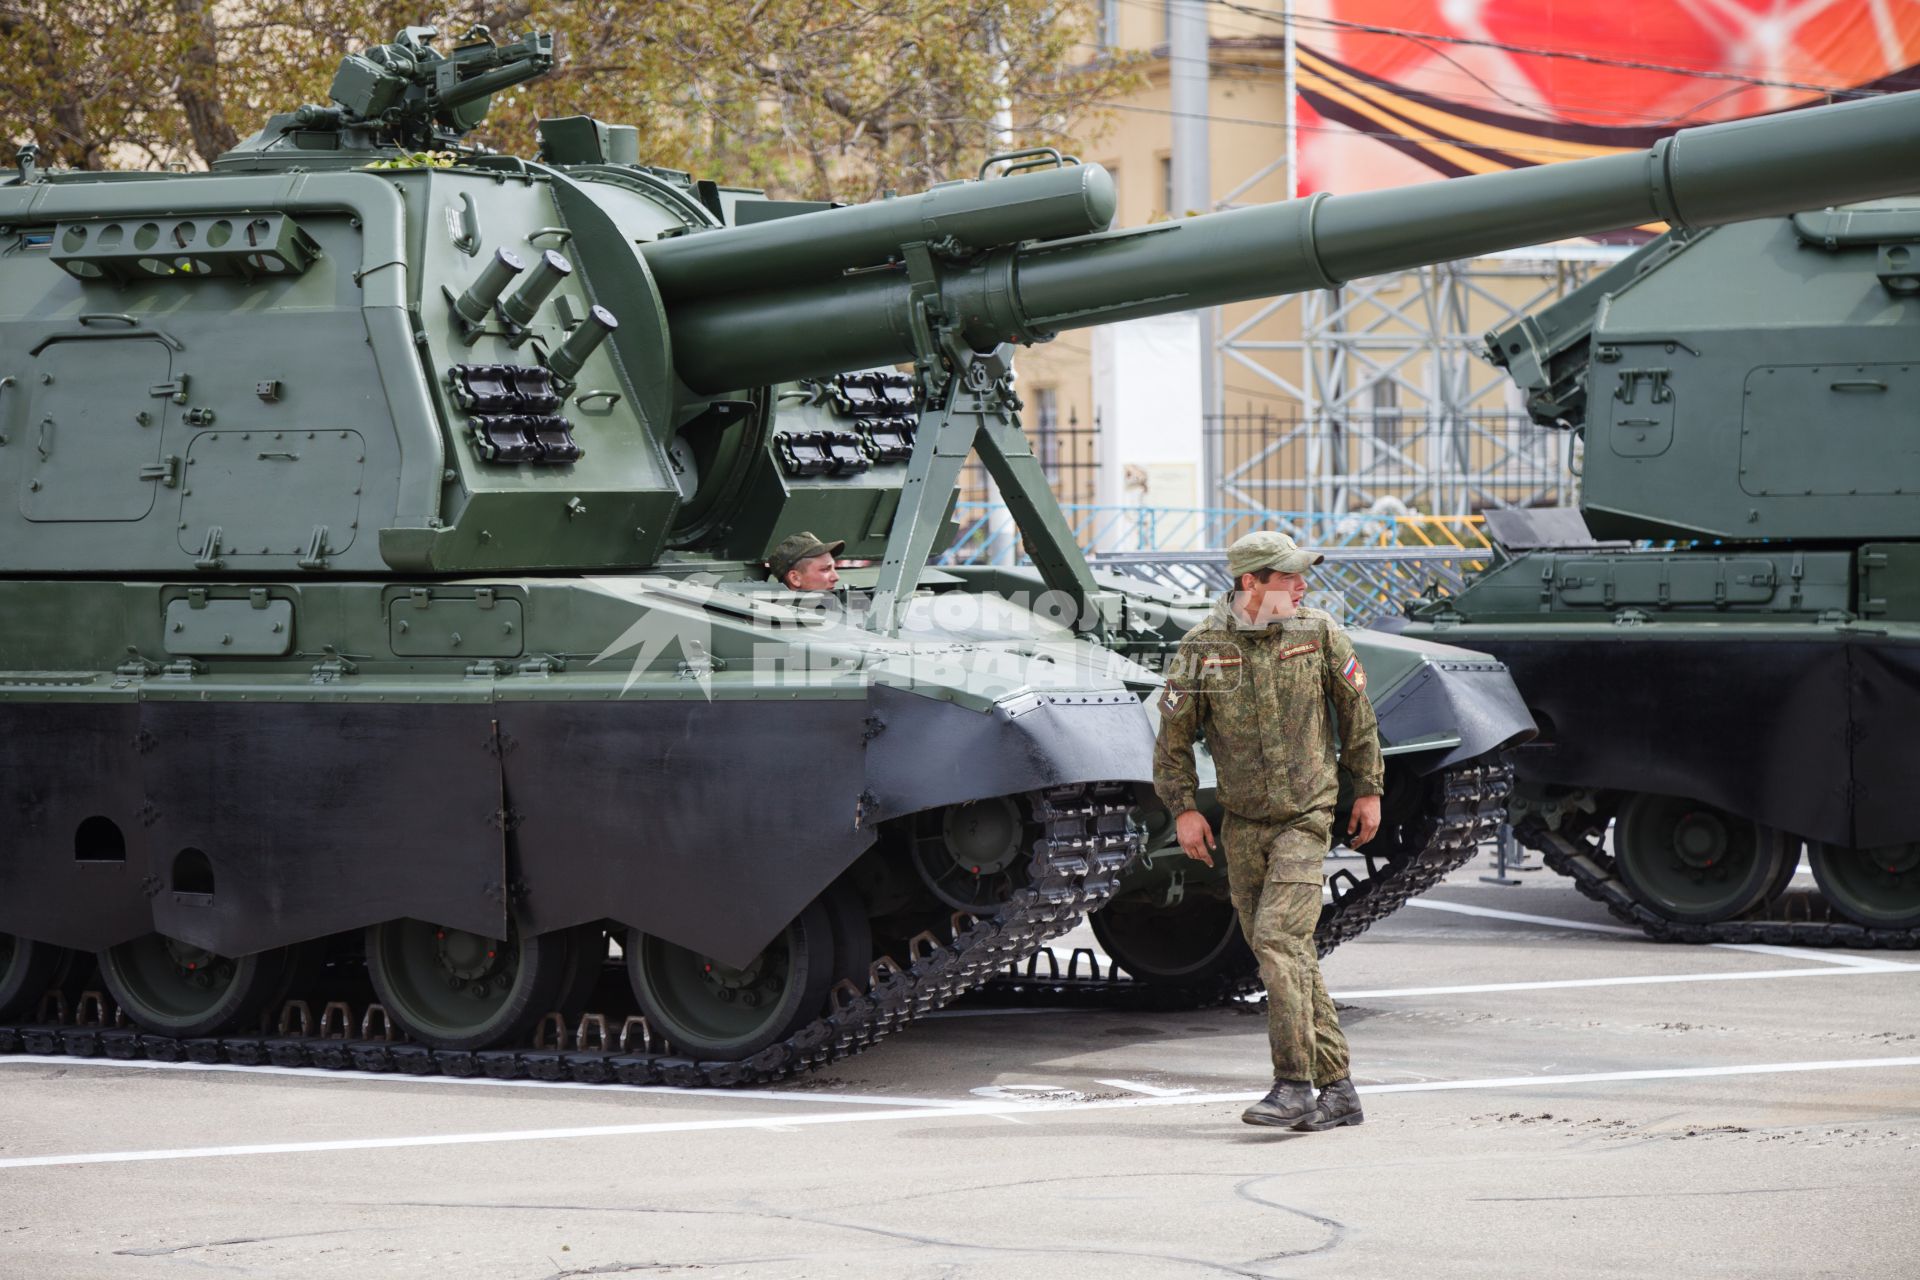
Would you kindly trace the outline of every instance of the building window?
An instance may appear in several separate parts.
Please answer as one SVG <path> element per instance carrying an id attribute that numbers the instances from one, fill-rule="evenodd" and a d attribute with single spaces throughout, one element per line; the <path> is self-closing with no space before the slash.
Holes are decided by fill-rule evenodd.
<path id="1" fill-rule="evenodd" d="M 1173 0 L 1162 0 L 1161 9 L 1161 27 L 1160 38 L 1163 43 L 1170 43 L 1171 35 Z"/>
<path id="2" fill-rule="evenodd" d="M 1056 388 L 1042 387 L 1034 390 L 1032 423 L 1035 448 L 1044 473 L 1051 480 L 1056 479 L 1058 466 L 1058 429 Z"/>
<path id="3" fill-rule="evenodd" d="M 1371 404 L 1374 434 L 1377 439 L 1390 445 L 1396 445 L 1401 441 L 1403 420 L 1400 408 L 1398 383 L 1390 380 L 1383 380 L 1373 384 L 1371 391 Z"/>
<path id="4" fill-rule="evenodd" d="M 1119 8 L 1120 0 L 1101 0 L 1098 19 L 1098 43 L 1104 48 L 1113 48 L 1119 44 Z"/>
<path id="5" fill-rule="evenodd" d="M 1174 191 L 1174 166 L 1170 156 L 1159 157 L 1161 197 L 1160 210 L 1170 217 L 1177 216 Z"/>

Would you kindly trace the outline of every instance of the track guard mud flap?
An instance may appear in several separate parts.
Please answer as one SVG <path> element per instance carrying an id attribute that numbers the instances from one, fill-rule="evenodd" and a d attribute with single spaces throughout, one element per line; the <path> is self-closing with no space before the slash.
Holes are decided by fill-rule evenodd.
<path id="1" fill-rule="evenodd" d="M 331 702 L 286 703 L 155 700 L 111 706 L 7 704 L 0 712 L 1 805 L 15 832 L 0 866 L 0 930 L 92 951 L 156 930 L 224 954 L 240 955 L 396 916 L 420 915 L 457 927 L 495 933 L 504 921 L 504 845 L 495 818 L 500 807 L 497 765 L 488 750 L 490 708 Z M 122 837 L 123 861 L 80 834 L 85 822 Z"/>
<path id="2" fill-rule="evenodd" d="M 1534 722 L 1508 670 L 1498 662 L 1464 656 L 1459 659 L 1429 659 L 1382 698 L 1375 708 L 1383 741 L 1389 746 L 1434 737 L 1458 737 L 1460 742 L 1445 753 L 1421 752 L 1408 761 L 1422 774 L 1528 740 L 1537 732 Z"/>
<path id="3" fill-rule="evenodd" d="M 873 842 L 879 821 L 936 806 L 1072 782 L 1150 779 L 1151 735 L 1139 701 L 1126 693 L 1034 695 L 980 711 L 878 685 L 861 698 L 526 705 L 500 709 L 509 746 L 502 757 L 517 860 L 525 879 L 527 918 L 540 930 L 608 916 L 735 964 L 744 964 Z"/>
<path id="4" fill-rule="evenodd" d="M 1095 781 L 1152 782 L 1153 729 L 1137 697 L 1122 691 L 1094 693 L 1035 692 L 995 704 L 986 714 L 880 685 L 871 694 L 875 735 L 867 752 L 866 773 L 873 817 L 883 819 L 942 805 L 1066 784 Z"/>
<path id="5" fill-rule="evenodd" d="M 1884 725 L 1901 740 L 1880 742 L 1894 774 L 1913 768 L 1915 754 L 1910 727 L 1920 710 L 1920 674 L 1909 668 L 1904 676 L 1848 643 L 1755 639 L 1726 634 L 1684 638 L 1559 636 L 1542 626 L 1536 636 L 1470 638 L 1506 661 L 1542 719 L 1545 740 L 1513 753 L 1521 783 L 1691 796 L 1796 835 L 1842 844 L 1854 843 L 1851 761 L 1862 761 L 1855 724 Z M 1891 784 L 1874 756 L 1864 771 L 1860 824 L 1891 841 L 1913 839 L 1920 830 L 1904 797 L 1911 787 Z"/>

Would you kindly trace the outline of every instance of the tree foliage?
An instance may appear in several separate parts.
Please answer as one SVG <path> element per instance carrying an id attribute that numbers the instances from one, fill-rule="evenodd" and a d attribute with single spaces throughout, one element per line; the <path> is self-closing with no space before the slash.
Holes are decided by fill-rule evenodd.
<path id="1" fill-rule="evenodd" d="M 886 188 L 913 189 L 967 172 L 987 153 L 1008 146 L 1056 145 L 1098 126 L 1101 100 L 1135 85 L 1138 73 L 1124 61 L 1092 58 L 1090 0 L 668 0 L 651 4 L 571 3 L 453 4 L 431 13 L 385 0 L 0 0 L 0 131 L 11 144 L 37 143 L 43 165 L 87 169 L 205 164 L 277 111 L 321 101 L 341 55 L 389 39 L 406 24 L 439 26 L 443 48 L 477 22 L 504 36 L 533 28 L 555 31 L 559 63 L 554 73 L 496 97 L 492 115 L 470 141 L 531 155 L 536 118 L 584 113 L 639 127 L 646 161 L 811 198 L 865 199 Z"/>

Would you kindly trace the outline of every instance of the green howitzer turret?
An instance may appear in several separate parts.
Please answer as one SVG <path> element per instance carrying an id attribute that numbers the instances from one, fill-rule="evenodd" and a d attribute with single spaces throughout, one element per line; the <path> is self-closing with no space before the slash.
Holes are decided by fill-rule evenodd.
<path id="1" fill-rule="evenodd" d="M 345 63 L 327 106 L 284 113 L 200 175 L 21 172 L 0 189 L 0 488 L 0 779 L 0 1052 L 26 1043 L 89 1051 L 678 1083 L 762 1081 L 849 1052 L 1026 958 L 1086 912 L 1110 955 L 1164 1007 L 1224 997 L 1255 982 L 1221 873 L 1188 868 L 1148 787 L 1156 664 L 1206 603 L 1093 574 L 1019 426 L 1012 349 L 1063 329 L 1324 285 L 1369 272 L 1663 218 L 1691 226 L 1902 190 L 1920 169 L 1920 98 L 1899 97 L 1678 134 L 1650 152 L 1378 194 L 1318 198 L 1114 233 L 1111 177 L 1048 152 L 1000 157 L 1000 175 L 861 206 L 828 208 L 639 164 L 636 131 L 581 116 L 543 121 L 535 160 L 464 147 L 492 92 L 549 64 L 545 36 L 499 45 L 477 32 L 444 57 L 422 28 Z M 1466 858 L 1501 815 L 1508 774 L 1497 753 L 1534 729 L 1503 667 L 1471 652 L 1357 632 L 1388 762 L 1384 825 L 1364 880 L 1346 873 L 1320 919 L 1322 948 L 1352 936 Z M 249 1034 L 289 993 L 312 987 L 316 961 L 365 966 L 403 1045 Z M 1000 484 L 1034 568 L 941 568 L 960 467 L 976 451 Z M 769 579 L 767 556 L 802 529 L 845 544 L 841 585 L 816 598 Z M 18 1031 L 16 1023 L 79 993 L 91 965 L 137 1030 Z M 608 934 L 621 937 L 631 1005 L 601 1004 Z M 557 1012 L 572 1049 L 523 1052 Z"/>

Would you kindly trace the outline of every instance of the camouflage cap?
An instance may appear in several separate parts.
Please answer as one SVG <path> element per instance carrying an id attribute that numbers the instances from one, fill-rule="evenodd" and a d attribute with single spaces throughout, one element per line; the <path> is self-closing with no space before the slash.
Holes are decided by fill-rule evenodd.
<path id="1" fill-rule="evenodd" d="M 781 541 L 769 555 L 767 563 L 774 579 L 783 581 L 787 572 L 801 561 L 822 554 L 830 554 L 837 557 L 846 545 L 844 541 L 824 542 L 811 532 L 801 532 L 789 536 Z"/>
<path id="2" fill-rule="evenodd" d="M 1325 557 L 1321 554 L 1300 549 L 1290 536 L 1273 531 L 1259 531 L 1242 536 L 1228 547 L 1227 560 L 1229 572 L 1237 580 L 1242 574 L 1268 569 L 1284 572 L 1303 572 L 1308 568 L 1323 561 Z"/>

